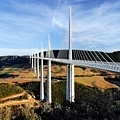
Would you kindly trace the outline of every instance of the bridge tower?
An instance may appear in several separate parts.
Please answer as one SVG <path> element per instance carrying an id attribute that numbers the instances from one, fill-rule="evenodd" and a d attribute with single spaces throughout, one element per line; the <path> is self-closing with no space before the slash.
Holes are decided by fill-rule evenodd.
<path id="1" fill-rule="evenodd" d="M 50 104 L 52 102 L 51 97 L 52 99 L 51 94 L 51 60 L 48 60 L 48 67 L 47 71 L 48 69 L 47 74 L 47 100 Z M 50 35 L 48 35 L 48 58 L 50 58 Z"/>
<path id="2" fill-rule="evenodd" d="M 41 75 L 40 88 L 40 99 L 43 100 L 44 98 L 44 85 L 43 72 L 43 59 L 44 55 L 43 54 L 43 48 L 41 44 Z"/>
<path id="3" fill-rule="evenodd" d="M 74 92 L 74 65 L 70 64 L 68 64 L 67 67 L 67 80 L 66 89 L 67 87 L 66 92 L 66 100 L 71 101 L 69 102 L 74 102 L 75 95 Z M 70 10 L 69 23 L 69 59 L 68 57 L 69 61 L 72 61 L 72 10 L 70 6 Z"/>

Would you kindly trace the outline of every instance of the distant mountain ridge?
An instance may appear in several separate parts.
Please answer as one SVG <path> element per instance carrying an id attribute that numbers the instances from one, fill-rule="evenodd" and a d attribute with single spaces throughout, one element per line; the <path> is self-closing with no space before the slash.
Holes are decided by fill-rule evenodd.
<path id="1" fill-rule="evenodd" d="M 0 56 L 0 68 L 3 66 L 9 66 L 17 64 L 22 64 L 20 65 L 24 64 L 28 64 L 29 62 L 28 56 Z"/>
<path id="2" fill-rule="evenodd" d="M 104 58 L 108 61 L 110 61 L 110 59 L 105 55 L 107 54 L 112 60 L 116 62 L 120 62 L 120 51 L 116 51 L 111 53 L 106 53 L 106 54 L 102 52 L 94 51 L 89 51 L 77 50 L 73 50 L 72 53 L 72 58 L 75 59 L 76 59 L 76 53 L 78 57 L 83 52 L 85 54 L 89 54 L 93 60 L 93 56 L 91 55 L 92 53 L 95 57 L 97 61 L 98 60 L 99 61 L 98 57 L 95 55 L 98 55 L 100 59 L 104 61 L 104 60 L 101 56 L 101 55 L 105 57 Z M 0 67 L 3 65 L 8 65 L 8 66 L 16 64 L 28 64 L 29 62 L 29 56 L 0 56 Z M 58 58 L 68 59 L 68 50 L 54 50 L 49 53 L 54 54 L 55 58 L 59 57 Z M 46 56 L 46 50 L 44 53 L 44 56 Z M 89 56 L 87 60 L 90 60 L 90 58 Z"/>
<path id="3" fill-rule="evenodd" d="M 93 54 L 97 61 L 98 60 L 99 61 L 98 57 L 103 61 L 105 61 L 106 58 L 107 61 L 111 62 L 112 61 L 108 58 L 110 57 L 113 61 L 118 62 L 120 62 L 120 51 L 116 51 L 111 53 L 106 53 L 97 51 L 93 51 L 79 50 L 72 50 L 72 58 L 75 59 L 77 58 L 76 57 L 80 56 L 81 53 L 85 55 L 86 53 L 87 57 L 87 58 L 83 60 L 91 60 L 90 57 L 93 59 Z M 53 53 L 56 59 L 56 57 L 59 58 L 68 59 L 68 50 L 54 50 L 50 52 L 52 56 Z M 46 56 L 46 52 L 44 52 L 44 56 Z M 81 60 L 82 59 L 78 58 L 77 59 Z M 102 58 L 104 57 L 105 59 Z"/>
<path id="4" fill-rule="evenodd" d="M 117 52 L 109 53 L 108 54 L 114 61 L 119 62 L 120 62 L 120 51 L 115 51 Z"/>

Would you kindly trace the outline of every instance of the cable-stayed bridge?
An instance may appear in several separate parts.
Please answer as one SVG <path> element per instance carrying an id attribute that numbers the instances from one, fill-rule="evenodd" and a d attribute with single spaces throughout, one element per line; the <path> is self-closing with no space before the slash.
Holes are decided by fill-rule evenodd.
<path id="1" fill-rule="evenodd" d="M 48 64 L 47 83 L 47 101 L 51 103 L 52 102 L 51 93 L 51 63 L 52 61 L 66 64 L 67 70 L 66 77 L 67 75 L 66 92 L 66 100 L 69 100 L 70 102 L 74 102 L 75 97 L 74 88 L 74 66 L 88 67 L 91 68 L 102 70 L 109 71 L 117 73 L 120 73 L 120 64 L 119 62 L 115 62 L 107 53 L 93 50 L 93 46 L 94 46 L 92 42 L 88 45 L 85 45 L 83 41 L 81 43 L 77 40 L 76 41 L 73 39 L 72 24 L 72 15 L 71 10 L 70 8 L 69 25 L 68 34 L 66 35 L 67 37 L 63 43 L 63 46 L 69 46 L 65 49 L 59 50 L 56 54 L 56 51 L 51 49 L 50 38 L 50 36 L 48 36 L 48 49 L 47 51 L 43 51 L 42 45 L 41 47 L 41 51 L 30 55 L 31 65 L 32 63 L 32 68 L 34 68 L 34 72 L 38 75 L 36 76 L 41 79 L 40 90 L 40 99 L 43 100 L 44 98 L 44 91 L 43 66 L 43 61 L 46 60 L 47 60 Z M 81 39 L 79 38 L 80 37 L 74 39 Z M 87 49 L 90 47 L 92 49 Z M 73 48 L 74 46 L 75 44 L 75 48 Z M 81 49 L 82 47 L 82 51 Z"/>

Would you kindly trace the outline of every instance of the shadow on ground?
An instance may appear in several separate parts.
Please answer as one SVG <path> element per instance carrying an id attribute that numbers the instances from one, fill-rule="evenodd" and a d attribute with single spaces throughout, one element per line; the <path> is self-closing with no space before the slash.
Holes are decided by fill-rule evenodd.
<path id="1" fill-rule="evenodd" d="M 0 78 L 6 79 L 7 78 L 14 78 L 19 76 L 17 75 L 5 73 L 4 74 L 0 74 Z"/>

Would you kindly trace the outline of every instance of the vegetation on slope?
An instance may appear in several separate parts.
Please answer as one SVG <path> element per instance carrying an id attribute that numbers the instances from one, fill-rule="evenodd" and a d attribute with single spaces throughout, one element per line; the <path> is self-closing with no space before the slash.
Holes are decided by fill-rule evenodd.
<path id="1" fill-rule="evenodd" d="M 29 82 L 27 83 L 17 84 L 29 93 L 29 94 L 34 95 L 37 97 L 35 98 L 39 97 L 40 93 L 40 82 Z"/>
<path id="2" fill-rule="evenodd" d="M 64 81 L 60 82 L 52 83 L 52 100 L 53 102 L 51 106 L 50 104 L 45 102 L 41 103 L 41 106 L 38 108 L 37 109 L 24 106 L 21 108 L 17 107 L 5 108 L 8 112 L 9 120 L 17 120 L 21 119 L 26 120 L 69 120 L 77 120 L 79 119 L 84 120 L 82 119 L 89 120 L 87 119 L 92 120 L 102 120 L 100 119 L 113 120 L 111 119 L 118 120 L 120 117 L 120 92 L 119 90 L 114 88 L 108 89 L 107 89 L 103 92 L 99 90 L 96 88 L 89 87 L 82 84 L 76 83 L 75 84 L 75 103 L 69 103 L 69 102 L 65 100 L 66 90 L 66 82 Z M 39 84 L 36 84 L 32 82 L 30 83 L 26 83 L 25 86 L 23 87 L 27 86 L 27 89 L 32 92 L 36 92 L 36 87 L 37 88 L 39 88 Z M 2 110 L 0 110 L 0 114 L 2 117 L 2 113 L 4 109 Z M 5 111 L 5 117 L 7 117 L 7 113 Z M 10 110 L 12 112 L 9 112 L 9 108 Z M 29 84 L 28 87 L 26 84 Z M 40 90 L 38 89 L 37 89 L 38 92 Z"/>
<path id="3" fill-rule="evenodd" d="M 15 94 L 21 93 L 25 90 L 23 89 L 22 88 L 18 86 L 5 83 L 1 83 L 0 86 L 0 98 L 2 98 L 10 96 L 14 94 Z"/>
<path id="4" fill-rule="evenodd" d="M 97 89 L 98 88 L 93 88 L 77 83 L 75 83 L 75 103 L 70 104 L 69 102 L 65 101 L 65 89 L 66 83 L 64 82 L 58 82 L 60 83 L 56 83 L 51 87 L 53 87 L 52 89 L 53 105 L 53 109 L 51 110 L 47 113 L 46 114 L 47 117 L 43 116 L 47 119 L 45 120 L 48 120 L 48 116 L 53 120 L 57 119 L 57 118 L 65 120 L 65 119 L 70 120 L 70 119 L 74 120 L 83 119 L 114 119 L 116 120 L 120 118 L 120 92 L 119 90 L 115 88 L 107 89 L 103 92 Z M 60 106 L 58 105 L 56 107 L 56 103 L 58 104 L 58 103 L 62 104 Z"/>
<path id="5" fill-rule="evenodd" d="M 41 120 L 39 116 L 34 112 L 34 109 L 27 106 L 20 107 L 18 106 L 7 106 L 3 108 L 0 108 L 0 120 Z"/>
<path id="6" fill-rule="evenodd" d="M 66 93 L 66 83 L 67 82 L 64 81 L 60 82 L 52 83 L 52 99 L 53 103 L 61 103 L 65 102 L 66 95 L 65 97 Z"/>
<path id="7" fill-rule="evenodd" d="M 28 100 L 28 96 L 27 93 L 24 93 L 22 96 L 10 98 L 4 100 L 0 100 L 0 103 L 4 103 L 10 101 L 15 101 Z"/>
<path id="8" fill-rule="evenodd" d="M 109 53 L 107 54 L 116 62 L 120 62 L 120 51 L 115 51 L 117 52 Z"/>
<path id="9" fill-rule="evenodd" d="M 24 64 L 25 65 L 29 63 L 29 58 L 26 56 L 0 56 L 0 68 L 4 67 L 2 66 L 6 66 L 19 65 L 21 68 Z"/>

